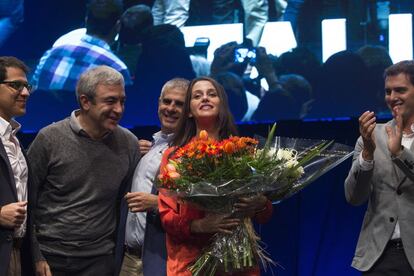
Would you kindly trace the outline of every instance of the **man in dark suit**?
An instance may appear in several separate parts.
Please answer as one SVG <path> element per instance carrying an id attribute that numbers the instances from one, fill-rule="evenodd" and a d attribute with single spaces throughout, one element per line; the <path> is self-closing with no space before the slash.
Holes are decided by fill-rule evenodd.
<path id="1" fill-rule="evenodd" d="M 26 230 L 27 220 L 28 187 L 29 171 L 28 165 L 16 135 L 21 126 L 12 117 L 24 115 L 26 111 L 26 103 L 31 91 L 31 86 L 28 84 L 26 75 L 28 71 L 28 67 L 21 61 L 13 57 L 0 57 L 0 276 L 19 276 L 22 274 L 21 255 L 21 250 L 24 237 L 28 235 Z"/>

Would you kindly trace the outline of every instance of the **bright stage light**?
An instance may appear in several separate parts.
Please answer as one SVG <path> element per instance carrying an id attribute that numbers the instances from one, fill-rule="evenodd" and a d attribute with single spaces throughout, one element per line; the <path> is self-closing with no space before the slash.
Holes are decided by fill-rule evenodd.
<path id="1" fill-rule="evenodd" d="M 243 42 L 243 26 L 240 22 L 235 24 L 219 24 L 213 25 L 191 26 L 186 26 L 181 28 L 182 33 L 183 31 L 186 47 L 192 47 L 197 38 L 202 37 L 208 37 L 210 40 L 210 44 L 208 48 L 207 55 L 207 60 L 212 61 L 214 56 L 214 51 L 219 47 L 229 42 L 235 41 L 239 44 Z"/>
<path id="2" fill-rule="evenodd" d="M 297 44 L 291 24 L 289 21 L 282 21 L 278 22 L 270 22 L 266 23 L 263 31 L 259 46 L 265 47 L 268 54 L 273 54 L 271 55 L 279 56 L 283 53 L 289 51 L 297 46 Z"/>
<path id="3" fill-rule="evenodd" d="M 347 49 L 346 42 L 346 19 L 326 19 L 322 21 L 322 57 L 324 62 L 332 55 L 336 53 Z"/>
<path id="4" fill-rule="evenodd" d="M 389 53 L 394 63 L 404 60 L 409 60 L 413 59 L 413 47 L 412 24 L 412 14 L 389 14 Z"/>

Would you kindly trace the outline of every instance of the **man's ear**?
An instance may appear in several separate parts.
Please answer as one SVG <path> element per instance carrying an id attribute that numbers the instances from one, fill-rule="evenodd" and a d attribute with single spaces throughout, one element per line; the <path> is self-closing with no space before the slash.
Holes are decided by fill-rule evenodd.
<path id="1" fill-rule="evenodd" d="M 81 96 L 80 94 L 79 101 L 80 107 L 82 110 L 86 110 L 86 111 L 90 109 L 91 102 L 87 96 L 83 94 Z"/>

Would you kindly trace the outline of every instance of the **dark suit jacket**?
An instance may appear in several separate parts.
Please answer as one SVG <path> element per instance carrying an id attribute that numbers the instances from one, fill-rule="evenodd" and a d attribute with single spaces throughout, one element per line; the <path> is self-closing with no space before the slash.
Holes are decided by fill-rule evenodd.
<path id="1" fill-rule="evenodd" d="M 16 187 L 12 170 L 3 144 L 0 139 L 0 207 L 18 201 Z M 0 276 L 4 276 L 7 275 L 8 266 L 9 266 L 11 250 L 12 250 L 13 234 L 14 230 L 5 228 L 0 226 Z M 23 266 L 22 275 L 32 275 L 32 264 L 30 255 L 29 240 L 29 227 L 28 227 L 22 248 L 22 268 Z M 30 171 L 29 169 L 28 194 L 30 196 L 29 184 L 30 182 Z M 29 221 L 30 217 L 28 215 L 27 226 L 29 226 Z M 28 206 L 28 213 L 29 215 L 30 206 Z"/>

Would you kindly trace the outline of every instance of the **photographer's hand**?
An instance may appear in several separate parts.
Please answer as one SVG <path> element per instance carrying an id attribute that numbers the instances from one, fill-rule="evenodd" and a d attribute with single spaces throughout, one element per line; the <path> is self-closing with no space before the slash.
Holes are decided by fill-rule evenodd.
<path id="1" fill-rule="evenodd" d="M 228 43 L 223 45 L 216 49 L 214 53 L 214 58 L 211 65 L 211 75 L 216 75 L 220 73 L 227 72 L 234 64 L 234 51 L 237 46 L 237 42 L 230 42 Z"/>
<path id="2" fill-rule="evenodd" d="M 273 66 L 273 62 L 269 56 L 268 55 L 265 48 L 263 47 L 258 47 L 256 50 L 256 61 L 255 65 L 259 73 L 259 75 L 265 78 L 269 86 L 269 91 L 272 91 L 280 87 L 276 73 Z"/>

